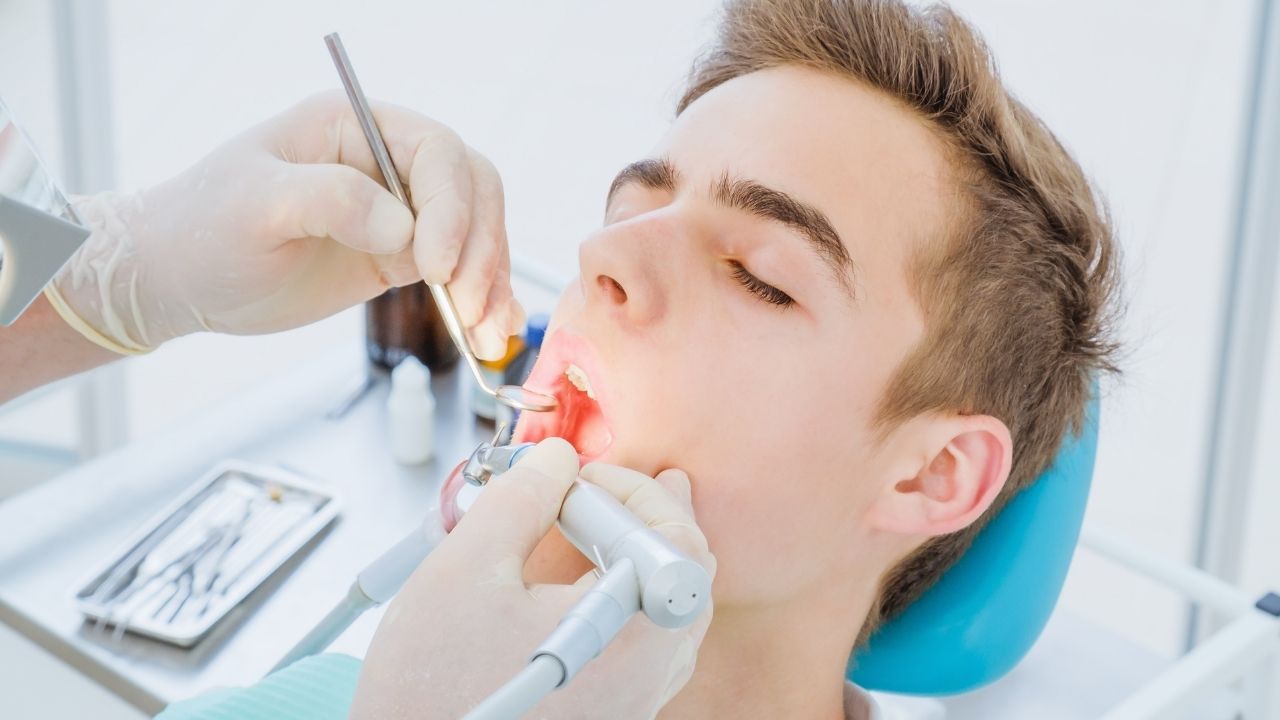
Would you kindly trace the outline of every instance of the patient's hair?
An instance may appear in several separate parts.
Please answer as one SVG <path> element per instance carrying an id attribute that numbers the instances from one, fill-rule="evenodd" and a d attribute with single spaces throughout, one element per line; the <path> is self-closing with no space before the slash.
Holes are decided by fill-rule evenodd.
<path id="1" fill-rule="evenodd" d="M 993 415 L 1007 424 L 1014 441 L 1012 470 L 1005 489 L 983 519 L 962 531 L 933 538 L 885 573 L 859 644 L 885 619 L 893 617 L 933 584 L 967 549 L 982 525 L 1051 463 L 1067 430 L 1079 430 L 1096 375 L 1115 370 L 1109 331 L 1115 303 L 1118 257 L 1105 207 L 1074 160 L 1041 121 L 1004 88 L 988 50 L 976 31 L 946 6 L 910 7 L 896 0 L 731 0 L 725 9 L 715 45 L 695 65 L 677 112 L 720 84 L 753 71 L 783 65 L 805 66 L 851 79 L 879 91 L 922 116 L 948 149 L 961 199 L 953 232 L 938 242 L 921 242 L 909 264 L 908 280 L 926 318 L 925 336 L 898 368 L 879 404 L 878 424 L 886 429 L 919 414 L 935 411 Z"/>

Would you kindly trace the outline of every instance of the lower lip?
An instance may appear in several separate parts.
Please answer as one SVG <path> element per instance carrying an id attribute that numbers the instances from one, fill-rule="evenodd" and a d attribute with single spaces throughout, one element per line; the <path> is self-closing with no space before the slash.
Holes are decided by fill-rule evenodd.
<path id="1" fill-rule="evenodd" d="M 466 464 L 465 460 L 457 465 L 447 478 L 441 489 L 440 504 L 443 526 L 446 533 L 451 532 L 461 518 L 462 512 L 457 503 L 459 492 L 466 481 L 462 474 L 462 469 Z"/>

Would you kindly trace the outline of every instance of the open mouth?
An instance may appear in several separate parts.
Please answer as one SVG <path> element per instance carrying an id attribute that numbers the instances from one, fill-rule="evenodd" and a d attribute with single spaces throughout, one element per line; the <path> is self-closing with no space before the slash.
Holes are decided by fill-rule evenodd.
<path id="1" fill-rule="evenodd" d="M 548 437 L 562 437 L 578 451 L 580 463 L 585 464 L 596 460 L 607 452 L 613 441 L 613 434 L 604 408 L 608 406 L 608 388 L 603 384 L 604 376 L 601 364 L 594 350 L 584 338 L 567 329 L 560 329 L 547 339 L 525 385 L 531 390 L 551 395 L 558 401 L 558 407 L 550 412 L 523 412 L 513 438 L 513 443 L 538 442 Z M 450 532 L 479 493 L 480 489 L 467 484 L 461 475 L 462 462 L 452 472 L 442 487 L 440 504 L 445 530 Z"/>
<path id="2" fill-rule="evenodd" d="M 555 332 L 544 345 L 526 385 L 529 389 L 552 395 L 560 403 L 554 411 L 542 413 L 523 412 L 514 437 L 514 442 L 537 442 L 547 437 L 562 437 L 575 447 L 583 464 L 591 462 L 602 456 L 613 442 L 613 434 L 604 408 L 608 405 L 608 389 L 604 384 L 604 373 L 597 355 L 584 338 L 566 328 Z"/>

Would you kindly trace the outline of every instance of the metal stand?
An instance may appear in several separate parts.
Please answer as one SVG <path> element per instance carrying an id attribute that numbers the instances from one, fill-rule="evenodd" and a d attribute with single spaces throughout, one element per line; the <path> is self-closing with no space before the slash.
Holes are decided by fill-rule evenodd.
<path id="1" fill-rule="evenodd" d="M 110 94 L 109 46 L 106 4 L 90 0 L 58 0 L 53 7 L 60 90 L 60 104 L 65 163 L 63 180 L 68 191 L 77 194 L 88 194 L 113 188 L 115 184 L 114 139 Z M 78 424 L 81 457 L 86 459 L 124 445 L 128 438 L 126 380 L 124 363 L 116 362 L 88 373 L 77 388 Z"/>
<path id="2" fill-rule="evenodd" d="M 1230 716 L 1251 720 L 1272 720 L 1280 710 L 1280 617 L 1267 610 L 1268 602 L 1256 601 L 1237 588 L 1197 568 L 1184 566 L 1086 525 L 1080 544 L 1092 551 L 1152 579 L 1188 598 L 1193 604 L 1213 610 L 1223 621 L 1223 627 L 1105 715 L 1102 720 L 1153 720 L 1188 716 L 1188 712 L 1196 708 L 1195 703 L 1220 692 L 1230 699 Z"/>
<path id="3" fill-rule="evenodd" d="M 1251 488 L 1256 481 L 1254 462 L 1257 441 L 1261 391 L 1267 375 L 1266 361 L 1273 315 L 1274 287 L 1280 243 L 1280 134 L 1280 9 L 1273 0 L 1258 0 L 1254 68 L 1240 164 L 1241 171 L 1234 242 L 1229 257 L 1217 383 L 1203 486 L 1202 508 L 1195 561 L 1197 566 L 1229 583 L 1239 582 Z M 1193 605 L 1188 630 L 1188 649 L 1221 625 L 1221 619 Z"/>

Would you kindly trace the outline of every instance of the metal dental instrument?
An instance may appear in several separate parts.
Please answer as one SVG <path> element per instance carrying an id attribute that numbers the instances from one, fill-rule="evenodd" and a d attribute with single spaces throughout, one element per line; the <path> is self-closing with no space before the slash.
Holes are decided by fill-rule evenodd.
<path id="1" fill-rule="evenodd" d="M 442 284 L 428 284 L 432 296 L 442 316 L 449 334 L 480 388 L 503 404 L 518 410 L 536 412 L 550 412 L 559 405 L 555 398 L 514 385 L 502 385 L 494 390 L 485 380 L 449 292 Z M 357 118 L 362 128 L 388 189 L 413 212 L 413 207 L 403 187 L 367 101 L 338 34 L 333 32 L 325 37 L 325 41 Z"/>
<path id="2" fill-rule="evenodd" d="M 491 441 L 481 443 L 467 459 L 461 472 L 464 479 L 473 486 L 484 486 L 494 474 L 498 474 L 510 468 L 522 453 L 530 449 L 533 445 L 526 443 L 515 445 L 510 444 L 511 436 L 505 432 L 507 426 L 503 425 L 497 432 Z"/>

